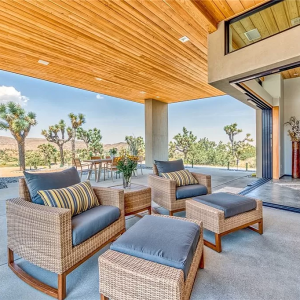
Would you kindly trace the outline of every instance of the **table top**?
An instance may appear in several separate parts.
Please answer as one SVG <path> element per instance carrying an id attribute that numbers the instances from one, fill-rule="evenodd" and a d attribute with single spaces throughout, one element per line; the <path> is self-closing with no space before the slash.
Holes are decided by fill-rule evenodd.
<path id="1" fill-rule="evenodd" d="M 108 158 L 110 159 L 97 159 L 83 160 L 85 162 L 95 163 L 106 162 L 112 162 L 112 158 Z"/>
<path id="2" fill-rule="evenodd" d="M 110 186 L 110 188 L 119 189 L 125 190 L 124 191 L 124 193 L 135 192 L 141 191 L 147 189 L 151 189 L 149 188 L 151 187 L 137 184 L 131 184 L 131 187 L 129 188 L 124 189 L 123 185 L 122 184 L 120 185 Z"/>

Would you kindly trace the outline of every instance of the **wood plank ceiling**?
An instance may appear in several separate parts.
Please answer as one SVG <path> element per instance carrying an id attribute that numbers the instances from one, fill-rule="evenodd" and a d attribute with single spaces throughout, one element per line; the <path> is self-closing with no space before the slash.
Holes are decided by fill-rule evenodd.
<path id="1" fill-rule="evenodd" d="M 295 68 L 291 69 L 281 72 L 281 74 L 283 78 L 284 79 L 288 79 L 300 77 L 300 67 Z"/>
<path id="2" fill-rule="evenodd" d="M 142 103 L 148 98 L 152 98 L 169 103 L 222 95 L 223 93 L 208 84 L 207 73 L 207 34 L 216 30 L 218 22 L 259 4 L 266 0 L 119 0 L 1 0 L 0 11 L 0 69 L 112 96 Z M 178 39 L 186 35 L 190 40 L 182 44 Z M 48 65 L 38 64 L 39 59 L 50 63 Z"/>

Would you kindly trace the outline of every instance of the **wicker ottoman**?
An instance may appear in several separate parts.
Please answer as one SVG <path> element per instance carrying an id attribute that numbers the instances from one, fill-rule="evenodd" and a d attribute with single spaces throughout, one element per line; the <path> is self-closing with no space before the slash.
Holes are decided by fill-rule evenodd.
<path id="1" fill-rule="evenodd" d="M 217 208 L 210 205 L 209 202 L 210 197 L 212 198 L 216 196 L 222 197 L 226 203 L 226 199 L 236 197 L 237 206 L 230 210 L 238 210 L 238 207 L 241 202 L 250 198 L 243 196 L 227 193 L 217 193 L 209 195 L 198 197 L 208 201 L 199 202 L 195 199 L 186 201 L 186 217 L 190 219 L 201 220 L 204 228 L 215 233 L 215 245 L 205 240 L 204 241 L 205 245 L 218 252 L 222 252 L 221 237 L 232 232 L 248 227 L 250 229 L 263 235 L 263 225 L 262 202 L 261 200 L 251 199 L 256 201 L 256 206 L 254 209 L 241 213 L 236 214 L 230 217 L 225 217 L 225 213 L 221 207 Z M 258 224 L 258 229 L 250 226 L 254 224 Z M 240 200 L 237 198 L 240 197 Z"/>
<path id="2" fill-rule="evenodd" d="M 203 237 L 202 222 L 174 217 L 155 215 L 148 215 L 144 217 L 132 227 L 115 242 L 111 245 L 111 249 L 107 251 L 99 257 L 99 288 L 101 300 L 189 300 L 196 275 L 199 268 L 204 268 L 203 247 Z M 165 254 L 168 260 L 172 256 L 167 256 L 171 252 L 164 251 L 167 244 L 172 243 L 172 238 L 166 239 L 165 237 L 162 247 L 153 246 L 151 253 L 145 250 L 150 245 L 155 244 L 154 239 L 157 239 L 157 232 L 158 226 L 153 226 L 149 227 L 149 221 L 146 226 L 138 225 L 147 218 L 155 221 L 153 222 L 162 225 L 158 218 L 163 219 L 164 225 L 171 224 L 158 229 L 167 233 L 170 237 L 173 232 L 175 235 L 174 220 L 181 221 L 180 228 L 186 227 L 185 222 L 197 229 L 197 239 L 193 239 L 193 251 L 182 264 L 190 267 L 182 269 L 169 265 L 173 263 L 170 259 L 167 265 L 162 262 L 154 262 L 150 256 L 157 253 L 160 260 Z M 143 243 L 145 239 L 149 239 L 145 246 L 129 247 L 129 250 L 135 252 L 130 254 L 112 250 L 126 244 L 124 238 L 135 246 L 137 241 L 141 238 Z M 178 252 L 176 247 L 170 247 L 174 256 L 184 247 L 187 236 L 191 236 L 194 229 L 187 234 L 180 230 L 183 240 L 177 240 Z M 141 226 L 141 234 L 137 234 L 137 232 L 132 229 L 137 226 Z M 137 249 L 141 249 L 140 253 L 137 253 Z M 130 235 L 131 228 L 133 233 Z M 144 258 L 141 257 L 141 251 Z"/>

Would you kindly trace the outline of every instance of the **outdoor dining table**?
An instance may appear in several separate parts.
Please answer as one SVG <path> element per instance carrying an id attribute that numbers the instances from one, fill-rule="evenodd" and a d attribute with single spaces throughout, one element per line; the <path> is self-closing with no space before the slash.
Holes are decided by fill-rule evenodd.
<path id="1" fill-rule="evenodd" d="M 112 163 L 112 158 L 108 158 L 110 159 L 94 159 L 84 160 L 84 162 L 87 162 L 92 164 L 91 169 L 95 168 L 95 181 L 98 182 L 100 181 L 101 171 L 102 167 L 102 163 Z M 88 181 L 90 178 L 91 172 L 90 172 L 88 177 Z M 99 165 L 98 169 L 98 173 L 97 170 L 97 164 Z M 104 173 L 104 181 L 105 179 L 105 171 Z"/>

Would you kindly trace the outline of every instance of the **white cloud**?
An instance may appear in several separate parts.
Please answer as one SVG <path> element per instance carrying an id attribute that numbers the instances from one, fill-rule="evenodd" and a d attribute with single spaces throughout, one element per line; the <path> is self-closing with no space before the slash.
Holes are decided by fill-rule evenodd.
<path id="1" fill-rule="evenodd" d="M 0 86 L 0 103 L 7 103 L 11 101 L 15 102 L 23 106 L 25 106 L 29 99 L 28 97 L 22 95 L 21 92 L 17 91 L 14 87 L 10 86 L 11 87 L 5 86 Z"/>
<path id="2" fill-rule="evenodd" d="M 99 94 L 97 94 L 96 97 L 98 99 L 103 99 L 104 97 Z"/>

